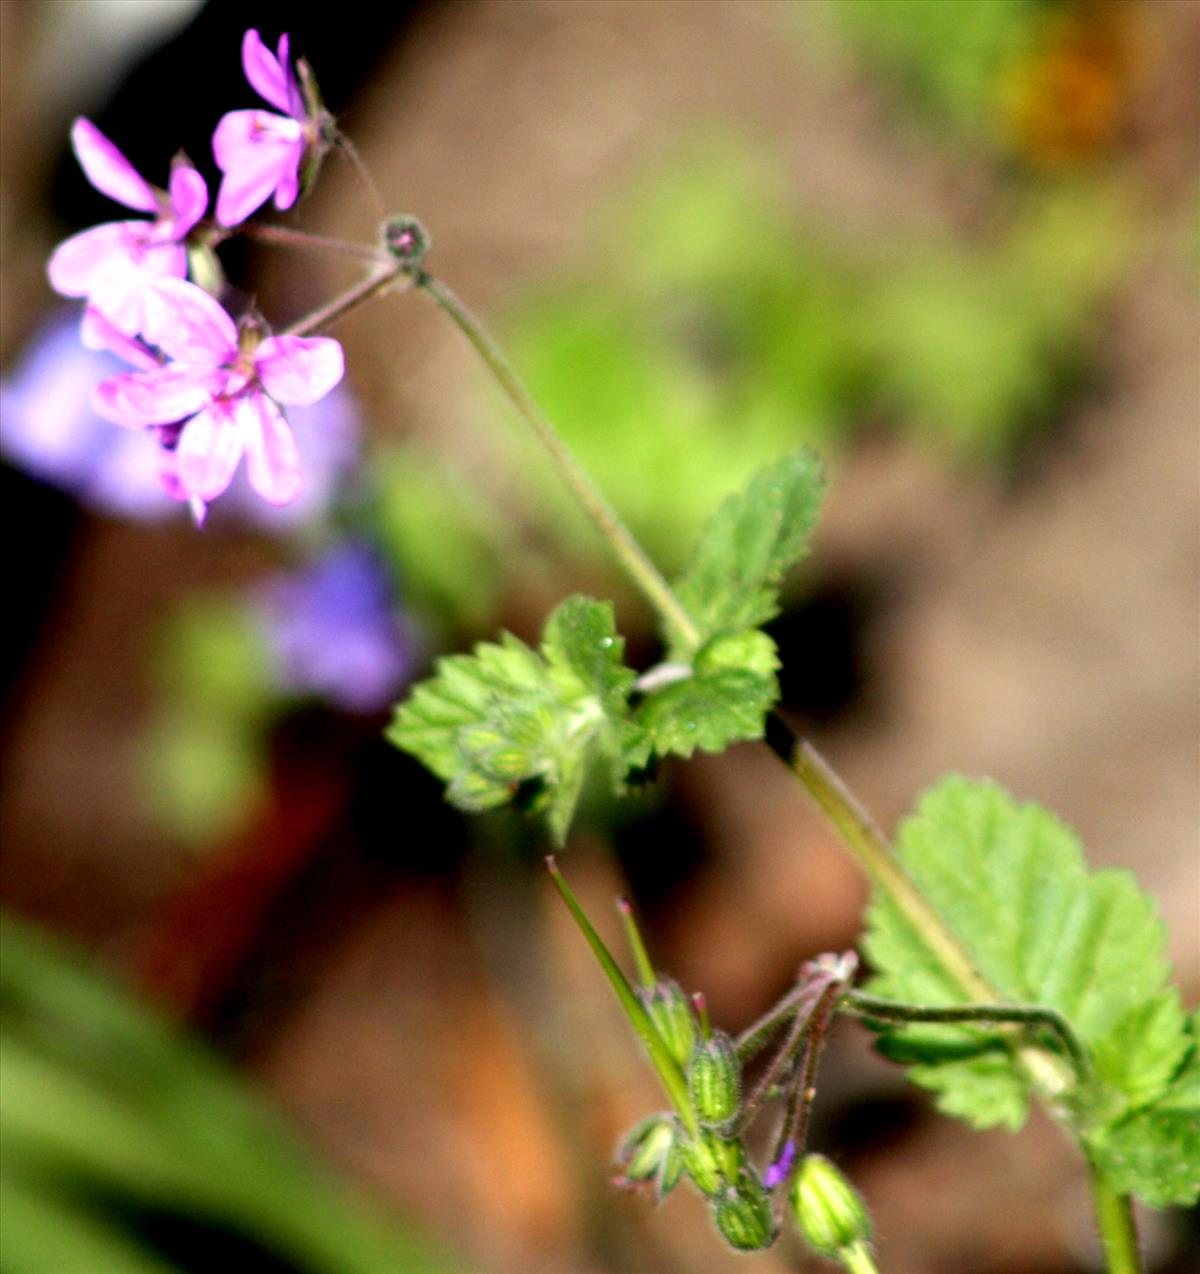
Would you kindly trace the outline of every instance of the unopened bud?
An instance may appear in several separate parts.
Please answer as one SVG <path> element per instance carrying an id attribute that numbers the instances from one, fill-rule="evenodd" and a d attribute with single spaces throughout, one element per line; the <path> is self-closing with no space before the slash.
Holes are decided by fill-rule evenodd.
<path id="1" fill-rule="evenodd" d="M 746 1251 L 758 1250 L 769 1246 L 776 1238 L 776 1226 L 769 1198 L 755 1177 L 746 1171 L 737 1185 L 713 1203 L 713 1216 L 718 1229 L 725 1240 L 736 1249 Z"/>
<path id="2" fill-rule="evenodd" d="M 791 1194 L 792 1207 L 798 1228 L 812 1249 L 821 1256 L 835 1259 L 849 1249 L 868 1246 L 871 1239 L 871 1222 L 865 1203 L 840 1170 L 824 1156 L 811 1154 L 804 1158 L 796 1175 Z"/>
<path id="3" fill-rule="evenodd" d="M 418 219 L 409 215 L 401 215 L 390 218 L 384 223 L 382 234 L 384 247 L 393 257 L 409 266 L 419 266 L 430 248 L 430 236 Z"/>
<path id="4" fill-rule="evenodd" d="M 747 1164 L 745 1151 L 740 1140 L 722 1138 L 713 1132 L 703 1131 L 698 1138 L 686 1141 L 681 1146 L 684 1168 L 695 1185 L 706 1197 L 713 1198 L 739 1181 Z"/>
<path id="5" fill-rule="evenodd" d="M 705 1126 L 718 1127 L 726 1124 L 738 1113 L 740 1098 L 740 1064 L 736 1048 L 731 1038 L 725 1032 L 715 1031 L 710 1038 L 697 1040 L 691 1055 L 687 1074 L 690 1094 L 699 1119 Z"/>
<path id="6" fill-rule="evenodd" d="M 697 1027 L 691 1003 L 678 983 L 668 978 L 660 978 L 652 988 L 638 992 L 647 1011 L 671 1055 L 681 1068 L 688 1066 L 697 1034 Z"/>
<path id="7" fill-rule="evenodd" d="M 649 1182 L 653 1183 L 657 1199 L 661 1200 L 676 1186 L 682 1172 L 683 1162 L 679 1144 L 679 1129 L 674 1117 L 668 1114 L 658 1114 L 645 1119 L 625 1138 L 617 1152 L 617 1163 L 624 1170 L 615 1183 L 624 1186 L 635 1186 Z"/>

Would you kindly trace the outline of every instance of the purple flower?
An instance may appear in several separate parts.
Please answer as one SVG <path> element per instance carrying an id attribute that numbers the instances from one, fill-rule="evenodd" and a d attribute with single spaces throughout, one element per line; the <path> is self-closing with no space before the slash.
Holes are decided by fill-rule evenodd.
<path id="1" fill-rule="evenodd" d="M 262 41 L 257 30 L 251 29 L 243 37 L 242 62 L 246 78 L 262 98 L 285 114 L 281 115 L 259 109 L 227 112 L 218 123 L 213 138 L 214 159 L 223 176 L 216 200 L 216 218 L 223 226 L 233 226 L 245 220 L 273 194 L 276 208 L 283 211 L 293 206 L 299 194 L 301 166 L 308 151 L 317 151 L 322 143 L 324 112 L 309 111 L 289 62 L 289 41 L 286 33 L 280 37 L 277 54 L 272 54 Z"/>
<path id="2" fill-rule="evenodd" d="M 121 331 L 131 336 L 143 329 L 145 296 L 150 288 L 161 279 L 187 277 L 187 253 L 183 242 L 204 213 L 208 199 L 206 183 L 194 168 L 178 162 L 172 169 L 168 192 L 159 191 L 142 178 L 116 147 L 89 120 L 77 118 L 71 130 L 72 147 L 91 185 L 116 201 L 136 210 L 154 214 L 154 220 L 133 220 L 101 224 L 67 239 L 53 252 L 48 265 L 49 280 L 56 291 L 67 296 L 88 298 L 89 304 L 104 314 Z"/>
<path id="3" fill-rule="evenodd" d="M 338 547 L 297 572 L 277 576 L 258 587 L 256 606 L 279 683 L 287 692 L 316 694 L 349 711 L 373 712 L 390 704 L 411 669 L 410 640 L 396 611 L 391 580 L 386 566 L 366 544 L 351 542 Z"/>
<path id="4" fill-rule="evenodd" d="M 298 496 L 303 482 L 294 436 L 277 404 L 307 406 L 322 398 L 343 378 L 344 360 L 340 343 L 327 337 L 268 336 L 257 322 L 244 321 L 240 329 L 218 303 L 195 284 L 168 278 L 147 293 L 144 336 L 171 360 L 163 366 L 109 377 L 96 388 L 94 403 L 101 416 L 129 428 L 183 424 L 173 449 L 181 498 L 208 503 L 226 490 L 244 453 L 251 487 L 270 504 L 288 504 Z"/>
<path id="5" fill-rule="evenodd" d="M 763 1176 L 763 1185 L 768 1189 L 773 1189 L 787 1178 L 795 1159 L 796 1147 L 794 1140 L 789 1138 L 785 1143 L 778 1159 L 767 1168 Z"/>

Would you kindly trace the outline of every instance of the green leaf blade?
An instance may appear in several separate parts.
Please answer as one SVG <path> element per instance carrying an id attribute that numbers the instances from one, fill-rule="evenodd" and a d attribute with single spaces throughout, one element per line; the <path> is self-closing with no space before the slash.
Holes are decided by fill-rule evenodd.
<path id="1" fill-rule="evenodd" d="M 1119 1185 L 1149 1200 L 1179 1197 L 1187 1173 L 1200 1173 L 1200 1101 L 1187 1097 L 1164 1106 L 1190 1043 L 1177 993 L 1166 987 L 1165 932 L 1152 903 L 1127 871 L 1107 870 L 1089 874 L 1077 838 L 1059 820 L 1036 804 L 1020 804 L 996 785 L 951 776 L 926 793 L 898 833 L 897 852 L 917 885 L 958 937 L 987 981 L 1007 1003 L 1051 1007 L 1066 1019 L 1090 1055 L 1095 1077 L 1069 1096 L 1079 1131 L 1094 1155 L 1104 1158 Z M 910 1078 L 936 1093 L 940 1108 L 977 1126 L 1021 1126 L 1031 1086 L 1013 1050 L 995 1029 L 982 1026 L 878 1026 L 881 1052 L 911 1065 Z M 968 998 L 888 897 L 878 896 L 871 905 L 864 948 L 877 973 L 869 988 L 874 994 L 903 1002 L 937 1005 L 965 1004 Z M 1190 1161 L 1183 1153 L 1181 1109 L 1192 1122 Z"/>
<path id="2" fill-rule="evenodd" d="M 758 472 L 746 489 L 726 499 L 706 527 L 687 570 L 677 583 L 677 595 L 699 629 L 699 640 L 688 644 L 677 642 L 672 657 L 686 658 L 711 638 L 722 633 L 755 628 L 778 614 L 778 586 L 784 575 L 807 551 L 808 541 L 817 519 L 825 483 L 820 465 L 811 451 L 799 450 Z"/>

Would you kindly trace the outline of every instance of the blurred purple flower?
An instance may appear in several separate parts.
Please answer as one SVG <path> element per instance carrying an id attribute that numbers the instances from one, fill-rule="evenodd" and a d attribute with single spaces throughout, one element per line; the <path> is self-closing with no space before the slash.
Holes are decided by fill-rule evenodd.
<path id="1" fill-rule="evenodd" d="M 109 352 L 84 348 L 80 343 L 75 313 L 65 312 L 52 319 L 35 338 L 11 376 L 0 382 L 0 450 L 9 462 L 41 480 L 65 490 L 98 511 L 139 519 L 160 519 L 179 508 L 166 492 L 161 479 L 162 452 L 153 435 L 120 430 L 96 414 L 91 404 L 91 394 L 99 379 L 122 369 L 124 364 Z"/>
<path id="2" fill-rule="evenodd" d="M 387 707 L 409 674 L 412 660 L 411 639 L 399 615 L 387 566 L 369 546 L 358 542 L 346 542 L 299 570 L 271 578 L 256 589 L 255 603 L 280 685 L 289 692 L 315 694 L 348 711 L 369 713 Z"/>
<path id="3" fill-rule="evenodd" d="M 227 112 L 218 123 L 213 138 L 214 159 L 223 176 L 216 200 L 216 218 L 223 226 L 235 226 L 246 219 L 273 195 L 276 208 L 283 211 L 294 205 L 300 190 L 300 169 L 307 150 L 319 144 L 319 121 L 311 120 L 290 64 L 288 34 L 281 35 L 275 55 L 265 46 L 257 30 L 251 29 L 243 37 L 242 62 L 246 78 L 262 98 L 285 113 L 280 115 L 258 109 Z"/>
<path id="4" fill-rule="evenodd" d="M 96 414 L 91 401 L 93 389 L 105 377 L 124 370 L 126 365 L 106 350 L 84 348 L 79 342 L 78 323 L 73 310 L 55 314 L 35 335 L 10 375 L 0 382 L 0 453 L 13 465 L 73 495 L 97 512 L 142 520 L 167 518 L 182 507 L 168 492 L 173 458 L 161 445 L 155 431 L 121 429 Z M 267 506 L 253 491 L 240 472 L 216 510 L 215 520 L 234 519 L 277 534 L 321 516 L 357 467 L 360 456 L 360 422 L 357 404 L 349 391 L 340 386 L 311 407 L 289 407 L 289 418 L 306 478 L 302 494 L 289 506 Z"/>
<path id="5" fill-rule="evenodd" d="M 186 163 L 176 163 L 171 172 L 168 192 L 159 191 L 142 178 L 116 147 L 89 120 L 77 118 L 71 130 L 72 147 L 90 183 L 112 199 L 138 211 L 154 214 L 154 221 L 136 220 L 106 223 L 76 234 L 59 245 L 48 262 L 49 280 L 57 292 L 70 297 L 85 297 L 122 332 L 130 336 L 142 330 L 146 291 L 163 278 L 186 278 L 187 256 L 184 240 L 204 213 L 209 193 L 201 175 Z"/>

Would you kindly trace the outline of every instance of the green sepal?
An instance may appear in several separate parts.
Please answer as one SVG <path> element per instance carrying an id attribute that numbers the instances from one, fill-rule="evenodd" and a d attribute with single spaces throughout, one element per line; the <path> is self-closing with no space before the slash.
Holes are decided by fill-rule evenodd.
<path id="1" fill-rule="evenodd" d="M 737 1183 L 748 1165 L 744 1147 L 739 1139 L 727 1139 L 710 1130 L 705 1130 L 683 1141 L 681 1148 L 684 1170 L 700 1192 L 711 1199 Z"/>
<path id="2" fill-rule="evenodd" d="M 686 1067 L 691 1058 L 698 1031 L 692 1003 L 679 985 L 673 979 L 661 977 L 653 987 L 640 989 L 638 993 L 668 1050 L 680 1067 Z"/>
<path id="3" fill-rule="evenodd" d="M 614 1183 L 620 1186 L 635 1186 L 646 1183 L 653 1183 L 656 1201 L 664 1199 L 677 1185 L 683 1170 L 683 1161 L 680 1149 L 681 1132 L 677 1118 L 668 1111 L 648 1117 L 637 1125 L 622 1142 L 616 1156 L 616 1162 L 623 1171 Z"/>
<path id="4" fill-rule="evenodd" d="M 775 1241 L 778 1231 L 770 1199 L 751 1169 L 747 1166 L 736 1185 L 728 1190 L 712 1204 L 713 1219 L 723 1239 L 733 1248 L 740 1251 L 756 1251 L 768 1247 Z"/>
<path id="5" fill-rule="evenodd" d="M 807 1243 L 818 1255 L 837 1260 L 840 1254 L 859 1245 L 869 1245 L 872 1238 L 871 1219 L 864 1201 L 837 1166 L 824 1156 L 817 1154 L 805 1155 L 794 1177 L 790 1193 L 793 1215 L 798 1229 Z"/>
<path id="6" fill-rule="evenodd" d="M 697 1040 L 688 1063 L 687 1078 L 692 1102 L 701 1123 L 709 1128 L 719 1128 L 728 1124 L 737 1115 L 740 1103 L 741 1069 L 736 1047 L 726 1032 L 716 1031 L 710 1037 Z"/>

